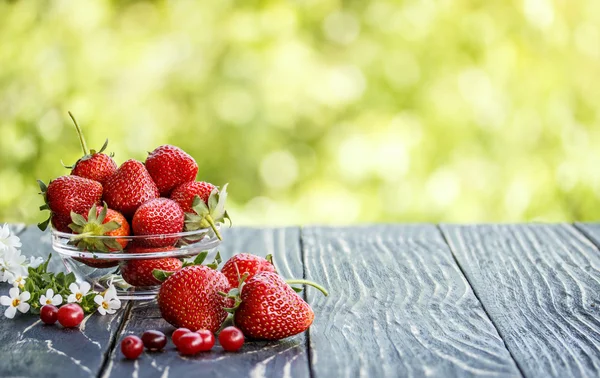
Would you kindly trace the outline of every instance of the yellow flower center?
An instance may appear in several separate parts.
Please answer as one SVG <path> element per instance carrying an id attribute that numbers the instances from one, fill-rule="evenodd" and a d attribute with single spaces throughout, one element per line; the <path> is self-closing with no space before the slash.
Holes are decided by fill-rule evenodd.
<path id="1" fill-rule="evenodd" d="M 17 298 L 15 298 L 12 302 L 12 306 L 15 307 L 16 307 L 20 304 L 20 300 Z"/>
<path id="2" fill-rule="evenodd" d="M 76 300 L 79 301 L 80 301 L 82 297 L 82 293 L 77 293 L 75 296 Z"/>
<path id="3" fill-rule="evenodd" d="M 107 302 L 105 300 L 102 304 L 103 308 L 105 309 L 109 309 L 109 306 Z"/>
<path id="4" fill-rule="evenodd" d="M 47 299 L 46 302 L 46 304 L 52 304 L 52 303 L 51 299 Z"/>

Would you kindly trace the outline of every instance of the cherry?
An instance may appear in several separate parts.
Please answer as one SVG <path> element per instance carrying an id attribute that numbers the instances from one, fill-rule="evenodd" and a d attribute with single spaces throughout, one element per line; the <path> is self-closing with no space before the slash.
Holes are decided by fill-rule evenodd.
<path id="1" fill-rule="evenodd" d="M 157 351 L 162 349 L 166 346 L 167 340 L 166 336 L 162 332 L 155 330 L 148 330 L 143 333 L 141 338 L 145 347 L 150 350 Z"/>
<path id="2" fill-rule="evenodd" d="M 172 340 L 176 347 L 178 347 L 178 344 L 179 340 L 183 335 L 188 333 L 192 331 L 187 328 L 179 328 L 175 330 L 172 335 Z"/>
<path id="3" fill-rule="evenodd" d="M 55 306 L 50 304 L 47 304 L 42 307 L 40 311 L 40 317 L 42 321 L 46 324 L 55 324 L 57 320 L 58 310 L 59 309 Z"/>
<path id="4" fill-rule="evenodd" d="M 134 335 L 129 335 L 124 338 L 121 342 L 121 350 L 124 356 L 128 359 L 136 359 L 140 356 L 143 351 L 144 344 L 140 338 Z"/>
<path id="5" fill-rule="evenodd" d="M 215 343 L 215 337 L 213 333 L 211 331 L 207 330 L 199 330 L 195 333 L 199 334 L 202 340 L 202 347 L 200 351 L 207 351 L 211 350 Z"/>
<path id="6" fill-rule="evenodd" d="M 84 317 L 84 312 L 82 308 L 78 304 L 74 303 L 70 303 L 63 306 L 58 309 L 57 316 L 58 321 L 62 326 L 66 328 L 70 328 L 78 326 L 82 321 Z"/>
<path id="7" fill-rule="evenodd" d="M 230 326 L 223 329 L 220 333 L 218 337 L 220 343 L 224 350 L 227 351 L 234 352 L 238 350 L 243 346 L 244 342 L 244 336 L 241 330 L 233 326 Z"/>
<path id="8" fill-rule="evenodd" d="M 179 338 L 179 341 L 177 346 L 181 354 L 186 355 L 194 355 L 201 351 L 203 347 L 203 341 L 201 336 L 197 333 L 193 332 L 190 332 L 183 335 Z"/>

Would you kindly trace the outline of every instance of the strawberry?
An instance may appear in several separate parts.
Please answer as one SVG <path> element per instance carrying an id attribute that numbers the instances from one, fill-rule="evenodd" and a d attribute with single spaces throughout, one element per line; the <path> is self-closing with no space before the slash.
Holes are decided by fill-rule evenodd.
<path id="1" fill-rule="evenodd" d="M 182 184 L 174 189 L 169 197 L 173 200 L 176 201 L 185 213 L 190 213 L 194 212 L 192 206 L 195 195 L 199 196 L 208 205 L 208 200 L 213 190 L 217 189 L 215 185 L 207 182 L 201 182 L 193 181 Z"/>
<path id="2" fill-rule="evenodd" d="M 159 191 L 145 167 L 141 162 L 131 159 L 123 163 L 118 169 L 116 173 L 107 180 L 104 186 L 104 199 L 107 203 L 108 207 L 118 211 L 128 218 L 132 216 L 140 205 L 152 199 L 159 197 Z"/>
<path id="3" fill-rule="evenodd" d="M 229 286 L 227 279 L 221 272 L 202 265 L 193 265 L 184 268 L 168 277 L 160 287 L 157 300 L 162 317 L 168 322 L 177 328 L 184 327 L 194 331 L 201 329 L 209 330 L 214 333 L 220 328 L 227 316 L 225 308 L 231 305 L 231 300 L 220 295 L 219 293 L 228 290 Z"/>
<path id="4" fill-rule="evenodd" d="M 176 188 L 171 195 L 171 199 L 178 203 L 185 213 L 186 211 L 185 228 L 186 231 L 193 231 L 210 227 L 221 241 L 222 237 L 216 224 L 221 223 L 226 219 L 231 221 L 225 209 L 225 204 L 227 196 L 227 184 L 219 191 L 217 187 L 209 183 L 203 182 L 193 182 L 183 184 Z"/>
<path id="5" fill-rule="evenodd" d="M 104 252 L 120 251 L 127 246 L 128 240 L 125 238 L 114 239 L 110 238 L 99 238 L 102 236 L 117 237 L 130 235 L 130 228 L 129 224 L 122 214 L 106 207 L 106 202 L 101 210 L 93 205 L 86 217 L 72 212 L 72 222 L 69 226 L 73 233 L 81 236 L 72 238 L 78 248 L 85 251 Z M 118 265 L 118 261 L 114 260 L 83 258 L 74 258 L 77 260 L 89 266 L 97 268 L 106 268 Z"/>
<path id="6" fill-rule="evenodd" d="M 240 285 L 241 289 L 241 294 L 236 304 L 237 308 L 227 310 L 234 310 L 234 323 L 247 337 L 266 340 L 277 340 L 292 336 L 307 330 L 314 320 L 314 313 L 312 309 L 288 283 L 300 283 L 309 284 L 318 288 L 327 296 L 326 290 L 309 281 L 301 280 L 286 281 L 275 272 L 259 272 Z"/>
<path id="7" fill-rule="evenodd" d="M 136 286 L 150 286 L 159 285 L 162 283 L 152 275 L 155 269 L 167 272 L 174 272 L 180 270 L 183 265 L 182 261 L 176 258 L 168 257 L 168 258 L 133 260 L 126 261 L 121 267 L 121 273 L 124 280 L 131 285 Z M 142 248 L 138 246 L 126 249 L 128 253 L 138 253 L 165 252 L 175 250 L 175 247 L 152 248 Z"/>
<path id="8" fill-rule="evenodd" d="M 93 149 L 88 151 L 86 143 L 82 132 L 73 115 L 69 112 L 68 114 L 72 119 L 75 125 L 80 141 L 83 152 L 83 155 L 74 165 L 64 167 L 72 169 L 71 174 L 72 175 L 78 176 L 94 180 L 104 184 L 108 178 L 114 174 L 117 170 L 117 166 L 112 157 L 112 153 L 110 156 L 102 153 L 106 148 L 108 143 L 108 138 L 105 142 L 101 149 L 97 152 Z"/>
<path id="9" fill-rule="evenodd" d="M 272 255 L 267 255 L 266 259 L 255 255 L 245 253 L 241 253 L 233 256 L 225 263 L 221 270 L 221 271 L 227 278 L 230 284 L 230 288 L 235 288 L 239 286 L 241 277 L 246 274 L 246 280 L 249 279 L 259 272 L 267 271 L 270 272 L 276 272 L 275 268 L 272 262 Z"/>
<path id="10" fill-rule="evenodd" d="M 38 180 L 43 197 L 45 201 L 45 205 L 41 206 L 39 210 L 50 210 L 53 221 L 53 225 L 58 231 L 67 232 L 71 231 L 67 226 L 67 218 L 70 218 L 71 212 L 79 214 L 86 214 L 94 204 L 99 204 L 101 200 L 103 189 L 102 184 L 96 181 L 76 176 L 62 176 L 50 182 L 47 187 L 42 181 Z M 47 220 L 37 225 L 42 230 L 46 229 L 50 218 Z"/>
<path id="11" fill-rule="evenodd" d="M 198 172 L 198 166 L 194 159 L 180 148 L 170 145 L 163 145 L 158 147 L 150 153 L 146 160 L 146 167 L 160 191 L 161 196 L 168 196 L 175 187 L 186 182 L 194 181 Z"/>
<path id="12" fill-rule="evenodd" d="M 140 206 L 135 213 L 132 220 L 132 225 L 135 235 L 157 235 L 178 233 L 182 231 L 184 224 L 184 213 L 176 202 L 167 198 L 157 198 L 149 201 Z M 160 238 L 152 239 L 150 238 L 143 240 L 143 245 L 151 247 L 160 247 L 172 245 L 178 240 L 176 236 L 171 238 Z"/>

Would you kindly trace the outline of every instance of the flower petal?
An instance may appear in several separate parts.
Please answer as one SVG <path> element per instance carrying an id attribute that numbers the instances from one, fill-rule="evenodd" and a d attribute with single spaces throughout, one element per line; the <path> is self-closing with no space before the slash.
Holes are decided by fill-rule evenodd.
<path id="1" fill-rule="evenodd" d="M 75 283 L 71 283 L 69 286 L 69 290 L 74 294 L 75 294 L 79 292 L 79 286 Z"/>
<path id="2" fill-rule="evenodd" d="M 31 294 L 27 291 L 20 293 L 19 299 L 22 301 L 27 301 L 31 298 Z"/>
<path id="3" fill-rule="evenodd" d="M 98 308 L 98 311 L 101 315 L 105 315 L 106 314 L 106 310 L 100 305 Z"/>
<path id="4" fill-rule="evenodd" d="M 41 295 L 40 298 L 40 304 L 43 306 L 47 304 L 47 299 L 45 295 Z"/>
<path id="5" fill-rule="evenodd" d="M 3 306 L 10 306 L 12 302 L 12 299 L 5 295 L 0 297 L 0 304 Z"/>
<path id="6" fill-rule="evenodd" d="M 117 311 L 114 309 L 110 308 L 105 311 L 109 314 L 113 314 Z"/>
<path id="7" fill-rule="evenodd" d="M 63 300 L 63 299 L 61 295 L 57 294 L 52 299 L 52 304 L 56 306 L 62 304 Z"/>
<path id="8" fill-rule="evenodd" d="M 98 306 L 102 306 L 102 303 L 104 299 L 101 295 L 97 295 L 94 297 L 94 301 Z"/>
<path id="9" fill-rule="evenodd" d="M 17 308 L 21 313 L 25 313 L 29 311 L 30 307 L 31 306 L 27 303 L 23 302 L 17 306 Z"/>
<path id="10" fill-rule="evenodd" d="M 4 313 L 5 317 L 10 319 L 14 318 L 17 309 L 15 307 L 9 306 L 5 311 Z"/>
<path id="11" fill-rule="evenodd" d="M 14 287 L 9 290 L 9 296 L 13 299 L 19 298 L 19 288 Z"/>
<path id="12" fill-rule="evenodd" d="M 48 298 L 52 298 L 54 296 L 54 292 L 52 288 L 48 288 L 50 289 L 47 289 L 46 293 L 46 297 Z"/>
<path id="13" fill-rule="evenodd" d="M 70 294 L 67 299 L 68 304 L 69 303 L 72 303 L 77 301 L 76 296 L 75 294 Z"/>
<path id="14" fill-rule="evenodd" d="M 120 300 L 116 299 L 112 299 L 112 300 L 108 302 L 109 308 L 114 309 L 119 309 L 121 307 L 121 303 Z"/>
<path id="15" fill-rule="evenodd" d="M 89 292 L 91 287 L 89 283 L 84 281 L 84 282 L 81 283 L 79 287 L 80 291 L 83 294 L 81 295 L 85 295 Z"/>

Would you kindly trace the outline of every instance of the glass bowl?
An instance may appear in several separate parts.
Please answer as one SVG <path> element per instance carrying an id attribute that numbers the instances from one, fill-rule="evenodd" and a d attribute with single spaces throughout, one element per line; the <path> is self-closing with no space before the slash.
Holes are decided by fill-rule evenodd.
<path id="1" fill-rule="evenodd" d="M 87 244 L 115 245 L 115 242 L 124 247 L 122 251 L 112 249 L 108 252 L 80 248 L 77 244 L 84 236 L 60 232 L 52 228 L 52 248 L 59 253 L 67 270 L 74 273 L 78 281 L 87 281 L 97 291 L 103 291 L 112 283 L 116 287 L 119 298 L 125 300 L 134 300 L 151 299 L 156 296 L 160 283 L 148 276 L 154 266 L 159 266 L 169 258 L 172 266 L 172 259 L 191 260 L 200 253 L 204 251 L 212 252 L 221 243 L 212 230 L 207 229 L 171 234 L 140 236 L 85 236 Z M 139 277 L 137 272 L 143 272 Z"/>

